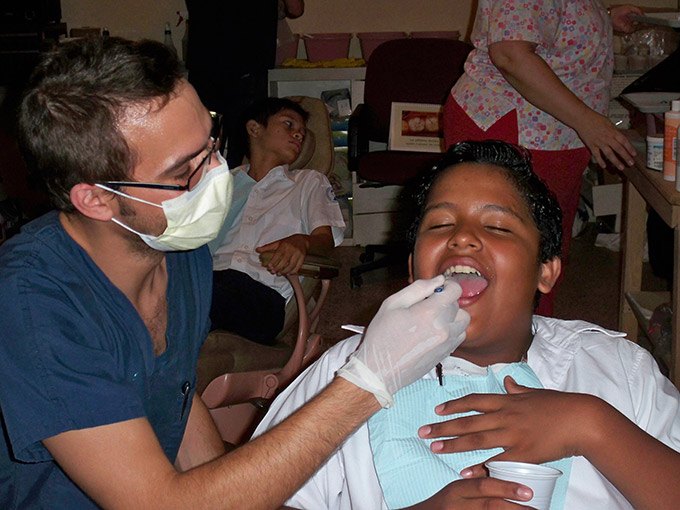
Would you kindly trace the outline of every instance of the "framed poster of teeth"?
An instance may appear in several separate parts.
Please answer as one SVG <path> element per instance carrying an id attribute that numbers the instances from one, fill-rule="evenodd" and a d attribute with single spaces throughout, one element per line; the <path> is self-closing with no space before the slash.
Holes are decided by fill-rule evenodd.
<path id="1" fill-rule="evenodd" d="M 441 117 L 443 105 L 432 104 L 393 102 L 391 109 L 390 128 L 388 144 L 389 150 L 397 150 L 423 152 L 444 152 L 444 145 Z"/>

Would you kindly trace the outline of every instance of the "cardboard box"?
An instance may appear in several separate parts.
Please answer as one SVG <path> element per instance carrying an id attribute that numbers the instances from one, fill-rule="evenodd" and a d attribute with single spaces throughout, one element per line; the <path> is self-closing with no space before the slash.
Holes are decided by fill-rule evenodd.
<path id="1" fill-rule="evenodd" d="M 592 196 L 593 212 L 596 217 L 601 216 L 616 215 L 615 228 L 615 232 L 620 232 L 620 228 L 622 207 L 622 183 L 610 184 L 592 186 Z"/>

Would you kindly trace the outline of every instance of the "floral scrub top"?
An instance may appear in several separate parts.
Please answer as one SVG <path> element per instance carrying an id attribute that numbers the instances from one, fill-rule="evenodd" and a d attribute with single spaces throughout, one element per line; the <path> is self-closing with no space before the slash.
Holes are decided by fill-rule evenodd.
<path id="1" fill-rule="evenodd" d="M 536 53 L 543 58 L 560 80 L 578 97 L 598 113 L 606 114 L 609 98 L 609 88 L 613 70 L 612 39 L 612 27 L 606 10 L 599 0 L 479 0 L 476 18 L 471 38 L 475 48 L 470 54 L 465 65 L 465 73 L 452 89 L 452 96 L 481 129 L 486 130 L 507 113 L 513 110 L 517 112 L 519 143 L 530 149 L 545 150 L 563 150 L 584 147 L 575 131 L 525 100 L 504 78 L 490 60 L 487 47 L 494 42 L 509 40 L 529 41 L 537 44 Z"/>

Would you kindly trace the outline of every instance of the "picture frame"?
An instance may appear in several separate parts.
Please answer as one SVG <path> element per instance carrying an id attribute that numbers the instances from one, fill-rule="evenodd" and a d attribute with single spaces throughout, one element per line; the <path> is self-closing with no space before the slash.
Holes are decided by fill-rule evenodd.
<path id="1" fill-rule="evenodd" d="M 395 150 L 439 153 L 444 152 L 444 141 L 442 127 L 442 116 L 443 106 L 437 104 L 393 102 L 391 108 L 390 126 L 388 142 L 388 150 Z"/>

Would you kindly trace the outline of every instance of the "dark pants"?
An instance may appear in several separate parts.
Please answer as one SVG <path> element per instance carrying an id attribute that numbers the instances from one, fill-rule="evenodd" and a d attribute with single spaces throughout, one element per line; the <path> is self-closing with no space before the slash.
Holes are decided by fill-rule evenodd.
<path id="1" fill-rule="evenodd" d="M 227 158 L 230 168 L 241 164 L 246 151 L 245 122 L 242 117 L 245 108 L 255 102 L 262 100 L 268 96 L 268 72 L 275 64 L 278 11 L 276 0 L 250 0 L 243 2 L 216 0 L 187 0 L 186 4 L 190 18 L 188 78 L 207 108 L 223 114 L 225 133 L 228 139 Z"/>
<path id="2" fill-rule="evenodd" d="M 275 338 L 283 327 L 285 314 L 285 300 L 278 292 L 263 284 L 254 280 L 244 273 L 231 269 L 213 272 L 213 287 L 211 311 L 210 316 L 212 323 L 212 329 L 223 329 L 237 334 L 255 342 L 266 345 L 271 345 L 275 342 Z"/>

